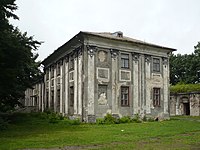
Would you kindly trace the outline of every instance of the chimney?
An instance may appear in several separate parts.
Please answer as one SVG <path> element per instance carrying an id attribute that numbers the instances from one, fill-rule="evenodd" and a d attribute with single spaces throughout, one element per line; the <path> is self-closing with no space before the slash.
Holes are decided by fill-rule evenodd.
<path id="1" fill-rule="evenodd" d="M 112 33 L 112 35 L 118 37 L 123 38 L 123 32 L 119 31 Z"/>

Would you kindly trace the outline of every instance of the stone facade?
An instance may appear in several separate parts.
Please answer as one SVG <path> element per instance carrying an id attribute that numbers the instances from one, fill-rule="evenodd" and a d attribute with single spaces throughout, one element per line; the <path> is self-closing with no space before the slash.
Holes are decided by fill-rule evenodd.
<path id="1" fill-rule="evenodd" d="M 25 105 L 37 105 L 39 110 L 51 109 L 64 115 L 75 117 L 79 117 L 82 121 L 91 122 L 95 122 L 95 119 L 102 117 L 108 113 L 110 113 L 117 117 L 128 116 L 133 116 L 136 114 L 149 117 L 160 117 L 165 118 L 169 117 L 169 60 L 169 54 L 176 49 L 169 48 L 152 44 L 126 37 L 124 37 L 122 32 L 110 33 L 102 33 L 80 32 L 65 44 L 60 47 L 43 61 L 45 75 L 44 76 L 44 81 L 35 85 L 35 87 L 30 93 L 30 89 L 27 89 L 26 94 Z M 34 96 L 33 90 L 38 89 L 39 93 Z"/>
<path id="2" fill-rule="evenodd" d="M 200 92 L 191 92 L 189 93 L 185 93 L 171 94 L 170 97 L 170 114 L 171 116 L 178 115 L 185 115 L 196 116 L 200 116 Z"/>

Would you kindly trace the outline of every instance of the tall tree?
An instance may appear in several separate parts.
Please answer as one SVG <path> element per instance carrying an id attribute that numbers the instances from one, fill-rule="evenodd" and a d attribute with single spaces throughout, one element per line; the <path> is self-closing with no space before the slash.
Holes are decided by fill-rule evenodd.
<path id="1" fill-rule="evenodd" d="M 33 39 L 33 37 L 28 37 L 26 33 L 21 33 L 20 30 L 9 23 L 9 18 L 18 19 L 18 17 L 13 13 L 17 8 L 16 3 L 15 5 L 15 0 L 1 0 L 0 3 L 0 111 L 6 111 L 14 108 L 18 104 L 20 99 L 24 97 L 24 92 L 26 88 L 31 87 L 31 83 L 36 80 L 40 76 L 40 72 L 38 68 L 39 63 L 36 62 L 37 54 L 33 54 L 40 44 L 41 43 Z"/>
<path id="2" fill-rule="evenodd" d="M 199 43 L 195 46 L 194 47 L 194 53 L 181 55 L 182 54 L 178 54 L 176 55 L 172 54 L 170 57 L 170 82 L 173 86 L 174 85 L 180 82 L 188 84 L 190 83 L 192 84 L 196 83 L 200 83 L 200 46 L 200 42 L 197 42 Z"/>

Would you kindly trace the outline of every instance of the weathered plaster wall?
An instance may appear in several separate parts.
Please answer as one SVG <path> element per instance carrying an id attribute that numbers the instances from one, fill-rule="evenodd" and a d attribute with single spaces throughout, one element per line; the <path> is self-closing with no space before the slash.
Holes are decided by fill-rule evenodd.
<path id="1" fill-rule="evenodd" d="M 200 116 L 200 93 L 198 92 L 194 92 L 190 93 L 186 93 L 172 94 L 170 96 L 170 114 L 171 116 L 178 115 L 185 115 L 196 116 Z"/>

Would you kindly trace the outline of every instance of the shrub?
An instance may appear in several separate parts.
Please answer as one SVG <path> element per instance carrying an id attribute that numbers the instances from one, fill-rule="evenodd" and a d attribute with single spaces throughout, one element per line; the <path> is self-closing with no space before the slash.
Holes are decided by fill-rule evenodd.
<path id="1" fill-rule="evenodd" d="M 141 119 L 144 121 L 148 121 L 148 120 L 145 114 L 144 117 Z"/>
<path id="2" fill-rule="evenodd" d="M 147 121 L 150 122 L 154 122 L 155 121 L 154 118 L 148 118 Z"/>
<path id="3" fill-rule="evenodd" d="M 105 118 L 97 118 L 96 120 L 96 124 L 100 125 L 105 124 L 104 119 Z"/>
<path id="4" fill-rule="evenodd" d="M 111 114 L 107 113 L 105 117 L 104 115 L 104 120 L 105 124 L 114 124 L 116 122 L 116 118 L 114 118 Z"/>
<path id="5" fill-rule="evenodd" d="M 130 116 L 125 116 L 119 119 L 119 123 L 130 123 L 131 121 L 131 120 Z"/>
<path id="6" fill-rule="evenodd" d="M 73 125 L 80 125 L 81 123 L 80 119 L 76 118 L 78 119 L 70 120 L 70 124 Z"/>
<path id="7" fill-rule="evenodd" d="M 180 83 L 176 85 L 170 87 L 170 92 L 173 93 L 180 93 L 191 92 L 200 91 L 200 84 L 186 84 Z"/>
<path id="8" fill-rule="evenodd" d="M 134 122 L 139 123 L 143 122 L 140 120 L 140 118 L 139 114 L 135 114 L 133 119 L 131 120 Z"/>
<path id="9" fill-rule="evenodd" d="M 96 124 L 114 124 L 118 122 L 120 122 L 110 114 L 108 112 L 105 117 L 104 115 L 104 118 L 100 118 L 96 119 Z"/>

